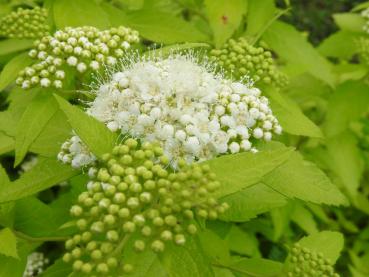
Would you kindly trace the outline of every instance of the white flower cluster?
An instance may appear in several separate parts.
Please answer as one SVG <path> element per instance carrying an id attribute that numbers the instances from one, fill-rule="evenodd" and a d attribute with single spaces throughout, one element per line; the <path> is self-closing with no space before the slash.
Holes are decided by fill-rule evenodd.
<path id="1" fill-rule="evenodd" d="M 126 49 L 130 48 L 132 43 L 137 43 L 139 40 L 138 32 L 122 26 L 101 31 L 93 27 L 86 26 L 73 28 L 68 27 L 63 30 L 59 30 L 52 36 L 45 36 L 39 41 L 35 41 L 35 48 L 29 51 L 29 56 L 38 60 L 38 62 L 26 68 L 19 73 L 16 83 L 26 89 L 30 88 L 37 85 L 44 87 L 54 86 L 56 88 L 61 88 L 66 74 L 63 69 L 63 65 L 67 65 L 75 68 L 79 73 L 83 73 L 89 70 L 96 71 L 104 64 L 112 65 L 116 63 L 118 58 L 122 57 Z"/>
<path id="2" fill-rule="evenodd" d="M 43 253 L 38 252 L 34 252 L 28 256 L 27 261 L 25 272 L 23 273 L 23 277 L 32 277 L 40 275 L 43 271 L 45 267 L 45 266 L 49 264 L 49 259 L 45 257 Z"/>
<path id="3" fill-rule="evenodd" d="M 145 141 L 158 141 L 166 154 L 174 162 L 180 158 L 184 158 L 189 162 L 206 160 L 225 153 L 236 153 L 242 151 L 257 151 L 253 146 L 253 141 L 263 139 L 267 141 L 271 140 L 273 133 L 280 134 L 282 129 L 277 120 L 273 115 L 266 97 L 262 96 L 259 89 L 239 82 L 234 82 L 214 73 L 208 64 L 198 62 L 193 55 L 173 55 L 167 58 L 156 57 L 129 63 L 119 72 L 113 73 L 111 79 L 106 83 L 101 84 L 96 91 L 96 97 L 87 110 L 88 114 L 107 124 L 108 128 L 112 131 L 120 130 L 122 134 L 140 138 Z"/>
<path id="4" fill-rule="evenodd" d="M 361 12 L 361 16 L 366 20 L 366 22 L 363 27 L 363 30 L 368 33 L 369 33 L 369 8 L 366 9 Z"/>
<path id="5" fill-rule="evenodd" d="M 90 152 L 85 144 L 81 140 L 78 136 L 74 136 L 62 144 L 61 150 L 58 155 L 58 159 L 62 162 L 67 164 L 71 164 L 71 166 L 75 168 L 79 168 L 93 163 L 97 158 Z"/>

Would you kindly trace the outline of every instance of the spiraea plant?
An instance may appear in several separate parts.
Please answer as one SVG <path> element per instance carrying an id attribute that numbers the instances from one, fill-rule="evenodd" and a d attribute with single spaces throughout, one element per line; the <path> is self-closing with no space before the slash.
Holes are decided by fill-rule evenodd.
<path id="1" fill-rule="evenodd" d="M 19 8 L 15 11 L 5 16 L 0 19 L 0 37 L 14 38 L 27 39 L 35 39 L 43 37 L 48 35 L 50 31 L 50 27 L 47 21 L 48 19 L 48 14 L 47 10 L 36 6 L 35 8 L 31 9 L 27 9 Z"/>
<path id="2" fill-rule="evenodd" d="M 101 276 L 118 275 L 132 270 L 132 265 L 122 260 L 122 251 L 130 237 L 134 238 L 133 246 L 136 251 L 144 251 L 146 247 L 155 252 L 164 252 L 166 243 L 173 243 L 177 245 L 184 245 L 188 236 L 195 235 L 197 231 L 197 219 L 205 219 L 216 220 L 229 206 L 225 203 L 220 203 L 211 195 L 219 188 L 220 184 L 208 165 L 194 164 L 188 164 L 183 160 L 179 161 L 178 168 L 175 172 L 169 165 L 169 159 L 163 153 L 163 149 L 153 143 L 142 143 L 138 140 L 129 138 L 122 144 L 115 146 L 112 152 L 104 154 L 101 161 L 89 169 L 90 180 L 87 185 L 88 190 L 79 195 L 77 204 L 71 207 L 71 215 L 76 218 L 76 222 L 79 232 L 65 242 L 67 251 L 62 260 L 73 263 L 73 271 L 94 274 Z"/>
<path id="3" fill-rule="evenodd" d="M 139 41 L 139 37 L 137 32 L 125 27 L 112 28 L 108 30 L 101 31 L 94 27 L 83 26 L 74 28 L 68 27 L 63 30 L 56 31 L 54 35 L 45 36 L 35 42 L 35 47 L 29 51 L 29 56 L 37 61 L 34 64 L 27 67 L 19 73 L 16 83 L 24 89 L 27 89 L 35 86 L 61 88 L 63 87 L 63 81 L 66 77 L 66 68 L 72 68 L 81 74 L 99 70 L 104 64 L 111 65 L 117 63 L 117 59 L 121 58 L 126 50 Z"/>
<path id="4" fill-rule="evenodd" d="M 231 76 L 236 79 L 241 79 L 247 76 L 257 84 L 262 84 L 271 85 L 275 87 L 283 87 L 287 85 L 288 79 L 286 75 L 279 70 L 276 65 L 271 52 L 261 47 L 255 47 L 248 42 L 246 38 L 241 37 L 241 38 L 228 40 L 221 49 L 214 49 L 210 51 L 210 59 L 214 61 Z"/>
<path id="5" fill-rule="evenodd" d="M 226 277 L 346 276 L 367 277 L 369 205 L 367 183 L 368 166 L 362 161 L 366 153 L 366 122 L 359 120 L 367 114 L 369 89 L 365 81 L 369 68 L 358 55 L 358 39 L 367 39 L 364 17 L 357 11 L 367 8 L 365 4 L 349 13 L 333 16 L 341 30 L 317 47 L 309 43 L 308 37 L 285 21 L 293 11 L 287 1 L 228 0 L 180 1 L 168 0 L 146 1 L 96 1 L 82 0 L 22 1 L 11 0 L 0 3 L 1 30 L 5 31 L 0 45 L 0 277 L 169 277 Z M 8 16 L 15 7 L 23 7 L 16 15 Z M 25 30 L 31 25 L 36 27 L 26 34 Z"/>

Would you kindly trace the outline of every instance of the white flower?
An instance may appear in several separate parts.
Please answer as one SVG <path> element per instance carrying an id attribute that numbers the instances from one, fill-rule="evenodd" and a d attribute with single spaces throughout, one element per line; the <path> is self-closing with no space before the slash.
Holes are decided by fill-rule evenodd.
<path id="1" fill-rule="evenodd" d="M 106 124 L 111 131 L 119 131 L 123 134 L 141 138 L 144 141 L 157 141 L 163 149 L 165 154 L 172 159 L 175 165 L 177 159 L 183 158 L 188 161 L 200 161 L 209 159 L 225 153 L 236 153 L 242 151 L 253 151 L 251 140 L 260 139 L 271 140 L 272 133 L 281 132 L 281 127 L 269 108 L 267 99 L 261 95 L 260 90 L 239 82 L 234 82 L 214 73 L 207 64 L 199 64 L 193 56 L 174 55 L 167 58 L 156 57 L 140 60 L 133 60 L 124 64 L 122 70 L 110 74 L 111 78 L 95 89 L 96 97 L 90 104 L 87 113 Z M 71 158 L 77 160 L 73 164 L 83 163 L 86 159 L 77 158 L 74 152 Z"/>
<path id="2" fill-rule="evenodd" d="M 49 259 L 45 257 L 43 253 L 38 252 L 34 252 L 27 257 L 27 261 L 26 268 L 23 274 L 23 277 L 28 277 L 39 276 L 43 272 L 45 267 L 49 264 Z"/>
<path id="3" fill-rule="evenodd" d="M 76 57 L 72 56 L 71 56 L 67 58 L 67 63 L 71 66 L 76 66 L 78 62 L 78 59 Z"/>

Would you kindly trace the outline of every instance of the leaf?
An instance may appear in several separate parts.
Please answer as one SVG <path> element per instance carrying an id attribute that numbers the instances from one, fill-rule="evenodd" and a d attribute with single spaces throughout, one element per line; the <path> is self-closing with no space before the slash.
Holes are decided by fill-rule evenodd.
<path id="1" fill-rule="evenodd" d="M 218 48 L 222 46 L 232 35 L 239 26 L 241 22 L 243 16 L 246 11 L 247 3 L 243 0 L 219 0 L 215 1 L 209 0 L 205 0 L 204 3 L 210 26 L 213 32 L 215 45 Z"/>
<path id="2" fill-rule="evenodd" d="M 36 238 L 46 236 L 44 237 L 55 236 L 62 231 L 58 229 L 61 224 L 65 222 L 65 218 L 59 218 L 52 208 L 34 197 L 28 197 L 23 199 L 18 200 L 15 205 L 15 217 L 14 226 L 15 230 L 19 231 L 29 236 Z"/>
<path id="3" fill-rule="evenodd" d="M 259 243 L 255 235 L 250 233 L 246 232 L 236 225 L 232 225 L 232 227 L 229 233 L 226 238 L 229 244 L 229 247 L 231 251 L 244 255 L 253 257 L 258 256 L 260 256 L 260 253 L 258 249 L 259 245 Z"/>
<path id="4" fill-rule="evenodd" d="M 276 116 L 282 127 L 285 132 L 295 135 L 314 137 L 321 138 L 323 135 L 319 127 L 314 124 L 309 118 L 304 115 L 298 105 L 290 99 L 285 95 L 283 95 L 276 91 L 274 91 L 268 94 L 273 112 Z"/>
<path id="5" fill-rule="evenodd" d="M 291 154 L 292 148 L 282 147 L 271 150 L 263 151 L 256 153 L 246 152 L 223 156 L 204 162 L 210 166 L 211 170 L 217 174 L 217 180 L 221 182 L 221 186 L 215 194 L 216 198 L 220 198 L 229 195 L 244 189 L 260 181 L 263 176 L 286 161 Z"/>
<path id="6" fill-rule="evenodd" d="M 330 159 L 330 163 L 329 164 L 330 168 L 341 180 L 347 193 L 353 198 L 357 195 L 360 182 L 362 175 L 364 171 L 364 162 L 359 148 L 357 145 L 357 141 L 353 134 L 345 132 L 338 135 L 327 140 L 327 148 Z"/>
<path id="7" fill-rule="evenodd" d="M 0 225 L 7 227 L 11 227 L 13 226 L 14 218 L 14 203 L 12 202 L 8 202 L 10 203 L 6 203 L 0 204 Z M 9 185 L 10 181 L 7 174 L 2 166 L 0 164 L 0 189 L 5 186 Z"/>
<path id="8" fill-rule="evenodd" d="M 277 53 L 279 57 L 287 62 L 291 65 L 298 69 L 302 73 L 305 71 L 333 87 L 335 81 L 334 76 L 332 73 L 332 65 L 323 57 L 314 48 L 294 27 L 280 21 L 275 21 L 265 32 L 262 38 L 268 45 L 272 49 Z"/>
<path id="9" fill-rule="evenodd" d="M 277 11 L 275 4 L 273 0 L 265 0 L 261 1 L 255 0 L 249 0 L 248 3 L 247 26 L 246 35 L 251 36 L 256 36 L 266 25 Z"/>
<path id="10" fill-rule="evenodd" d="M 21 51 L 28 49 L 32 47 L 34 42 L 32 39 L 8 39 L 4 40 L 1 40 L 0 43 L 0 56 L 3 55 L 5 55 L 16 52 Z"/>
<path id="11" fill-rule="evenodd" d="M 71 1 L 67 0 L 55 0 L 53 4 L 53 8 L 55 24 L 58 29 L 61 29 L 69 26 L 73 27 L 84 26 L 92 26 L 96 27 L 100 29 L 107 29 L 110 25 L 109 19 L 107 15 L 104 11 L 95 1 L 85 0 L 75 0 Z"/>
<path id="12" fill-rule="evenodd" d="M 347 31 L 338 31 L 325 39 L 319 46 L 318 49 L 319 53 L 327 57 L 334 57 L 346 59 L 350 59 L 356 52 L 357 54 L 358 49 L 356 41 L 361 35 Z"/>
<path id="13" fill-rule="evenodd" d="M 312 234 L 318 232 L 318 230 L 316 222 L 313 217 L 312 213 L 301 204 L 300 203 L 296 203 L 293 208 L 293 210 L 291 216 L 291 220 L 294 222 L 302 229 L 308 234 Z"/>
<path id="14" fill-rule="evenodd" d="M 17 127 L 17 131 L 15 139 L 15 158 L 14 167 L 20 164 L 24 158 L 29 148 L 37 137 L 43 130 L 47 124 L 57 111 L 58 110 L 58 106 L 53 96 L 48 92 L 45 94 L 41 94 L 36 97 L 30 104 L 26 109 L 21 118 L 19 122 Z"/>
<path id="15" fill-rule="evenodd" d="M 40 154 L 45 157 L 56 157 L 60 150 L 61 145 L 71 136 L 72 132 L 71 126 L 68 123 L 67 118 L 64 113 L 59 109 L 51 118 L 45 126 L 43 130 L 31 145 L 29 150 L 34 153 Z"/>
<path id="16" fill-rule="evenodd" d="M 62 261 L 62 259 L 57 259 L 56 262 L 49 267 L 43 272 L 38 276 L 43 277 L 64 277 L 68 276 L 68 274 L 72 272 L 72 269 L 70 265 Z"/>
<path id="17" fill-rule="evenodd" d="M 208 277 L 215 276 L 211 268 L 210 264 L 199 245 L 195 240 L 190 238 L 186 242 L 184 246 L 179 247 L 173 244 L 167 245 L 165 250 L 160 258 L 162 265 L 165 269 L 167 273 L 167 276 L 176 277 Z"/>
<path id="18" fill-rule="evenodd" d="M 14 139 L 11 137 L 6 135 L 1 132 L 0 133 L 0 155 L 1 155 L 8 152 L 12 151 L 14 149 L 15 145 Z"/>
<path id="19" fill-rule="evenodd" d="M 225 197 L 221 198 L 221 202 L 225 202 L 229 204 L 229 209 L 227 209 L 225 213 L 220 216 L 221 219 L 225 221 L 242 222 L 249 220 L 255 217 L 259 214 L 264 213 L 278 207 L 284 206 L 287 202 L 286 197 L 279 193 L 275 191 L 271 188 L 261 183 L 258 183 L 238 192 L 232 194 Z"/>
<path id="20" fill-rule="evenodd" d="M 27 53 L 23 53 L 18 55 L 11 60 L 6 64 L 1 72 L 0 77 L 0 91 L 6 88 L 9 84 L 15 80 L 19 72 L 20 71 L 30 64 L 31 64 L 32 60 L 28 55 Z"/>
<path id="21" fill-rule="evenodd" d="M 204 251 L 205 255 L 210 258 L 214 261 L 217 261 L 221 263 L 226 264 L 230 262 L 230 255 L 229 251 L 228 242 L 227 241 L 222 239 L 213 232 L 209 230 L 204 230 L 204 231 L 198 234 L 199 239 L 201 246 Z"/>
<path id="22" fill-rule="evenodd" d="M 145 38 L 156 42 L 168 44 L 184 42 L 208 42 L 208 37 L 194 26 L 180 18 L 173 15 L 173 14 L 155 10 L 141 10 L 128 13 L 124 19 L 124 23 L 128 26 L 136 30 Z"/>
<path id="23" fill-rule="evenodd" d="M 229 268 L 236 273 L 241 273 L 240 277 L 241 276 L 262 276 L 266 277 L 279 276 L 282 270 L 283 266 L 281 263 L 274 261 L 266 259 L 258 258 L 240 258 L 232 263 Z"/>
<path id="24" fill-rule="evenodd" d="M 23 198 L 27 196 L 32 195 L 70 178 L 71 177 L 76 175 L 80 172 L 73 170 L 70 166 L 62 164 L 54 158 L 55 159 L 46 158 L 42 159 L 40 158 L 36 166 L 29 171 L 23 174 L 20 178 L 9 184 L 0 188 L 0 203 L 7 202 Z"/>
<path id="25" fill-rule="evenodd" d="M 337 14 L 333 14 L 333 18 L 335 22 L 339 27 L 342 30 L 351 32 L 364 33 L 363 26 L 365 25 L 366 21 L 360 14 L 350 13 L 339 13 Z"/>
<path id="26" fill-rule="evenodd" d="M 296 198 L 313 203 L 333 205 L 342 205 L 347 204 L 347 200 L 343 194 L 338 189 L 335 185 L 333 185 L 326 175 L 314 164 L 304 160 L 302 156 L 298 152 L 294 152 L 289 157 L 288 161 L 263 177 L 261 182 L 285 196 L 291 198 Z M 267 147 L 271 148 L 275 147 L 273 143 L 268 143 Z"/>
<path id="27" fill-rule="evenodd" d="M 0 230 L 0 254 L 18 259 L 19 259 L 19 257 L 17 251 L 17 243 L 16 238 L 12 231 L 8 228 L 3 228 L 5 229 Z"/>
<path id="28" fill-rule="evenodd" d="M 329 259 L 334 264 L 338 258 L 343 248 L 344 244 L 344 238 L 342 234 L 338 232 L 326 231 L 321 231 L 323 232 L 316 233 L 303 238 L 298 242 L 300 245 L 318 253 L 322 253 L 325 258 Z"/>
<path id="29" fill-rule="evenodd" d="M 84 112 L 78 108 L 70 104 L 62 98 L 56 95 L 54 95 L 58 103 L 60 108 L 64 113 L 67 117 L 69 122 L 73 129 L 82 140 L 88 147 L 92 153 L 93 153 L 100 158 L 103 154 L 111 152 L 116 143 L 118 138 L 117 134 L 110 131 L 103 123 L 98 121 L 94 118 L 88 115 Z"/>
<path id="30" fill-rule="evenodd" d="M 369 111 L 369 86 L 362 82 L 356 81 L 349 81 L 338 86 L 334 94 L 330 98 L 328 103 L 326 119 L 324 125 L 324 131 L 327 137 L 331 137 L 336 135 L 346 130 L 351 122 L 357 120 L 367 112 Z"/>
<path id="31" fill-rule="evenodd" d="M 17 246 L 18 246 L 18 252 L 20 259 L 15 259 L 11 257 L 0 255 L 0 276 L 9 277 L 21 277 L 23 276 L 27 261 L 27 257 L 30 251 L 34 248 L 36 248 L 34 244 L 27 243 L 29 242 L 20 241 Z"/>

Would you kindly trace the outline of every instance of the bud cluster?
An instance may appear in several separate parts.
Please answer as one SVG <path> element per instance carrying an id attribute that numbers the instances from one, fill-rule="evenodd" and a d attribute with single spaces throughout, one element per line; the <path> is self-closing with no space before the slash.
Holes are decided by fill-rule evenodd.
<path id="1" fill-rule="evenodd" d="M 104 64 L 112 65 L 117 63 L 117 59 L 123 56 L 125 50 L 131 47 L 131 43 L 137 43 L 139 40 L 138 32 L 125 27 L 112 28 L 108 30 L 100 31 L 93 27 L 86 26 L 73 28 L 68 27 L 63 30 L 59 30 L 52 36 L 46 36 L 35 42 L 35 48 L 29 51 L 29 56 L 38 61 L 31 66 L 27 67 L 19 73 L 16 83 L 26 89 L 39 85 L 43 87 L 50 87 L 61 88 L 66 74 L 64 68 L 68 66 L 76 69 L 77 72 L 82 73 L 89 71 L 97 71 Z"/>
<path id="2" fill-rule="evenodd" d="M 89 165 L 93 164 L 96 159 L 96 157 L 91 153 L 87 147 L 81 140 L 78 136 L 74 136 L 62 144 L 61 150 L 58 154 L 57 159 L 66 164 L 71 164 L 72 167 L 76 168 L 80 168 Z"/>
<path id="3" fill-rule="evenodd" d="M 45 257 L 43 253 L 39 252 L 34 252 L 28 256 L 27 261 L 26 268 L 23 274 L 23 277 L 32 277 L 41 275 L 41 274 L 45 268 L 49 263 L 49 259 Z"/>
<path id="4" fill-rule="evenodd" d="M 296 243 L 293 247 L 290 252 L 290 261 L 292 265 L 292 270 L 288 273 L 288 277 L 301 277 L 305 276 L 318 277 L 339 277 L 339 274 L 335 273 L 335 271 L 330 260 L 323 257 L 323 254 L 313 251 Z"/>
<path id="5" fill-rule="evenodd" d="M 268 84 L 278 87 L 284 87 L 288 82 L 287 76 L 278 70 L 276 66 L 271 52 L 265 50 L 261 47 L 255 47 L 249 44 L 246 39 L 242 37 L 236 40 L 231 38 L 221 49 L 214 49 L 210 51 L 210 59 L 218 64 L 220 68 L 222 68 L 231 75 L 232 78 L 239 79 L 243 79 L 247 77 L 251 78 L 256 84 Z"/>
<path id="6" fill-rule="evenodd" d="M 67 253 L 62 257 L 65 262 L 72 263 L 74 271 L 101 276 L 118 274 L 120 276 L 124 272 L 129 272 L 133 269 L 132 265 L 122 260 L 122 249 L 128 239 L 133 239 L 133 246 L 136 251 L 143 251 L 147 248 L 155 252 L 163 252 L 167 243 L 173 243 L 177 245 L 185 244 L 187 236 L 196 234 L 198 228 L 194 218 L 211 219 L 217 219 L 229 206 L 225 203 L 219 204 L 212 194 L 220 185 L 207 165 L 195 164 L 188 164 L 181 159 L 177 172 L 173 172 L 168 165 L 169 159 L 163 155 L 163 149 L 156 144 L 150 143 L 144 143 L 130 138 L 113 149 L 112 153 L 103 155 L 102 160 L 89 169 L 90 180 L 87 185 L 87 190 L 79 195 L 77 204 L 71 207 L 71 215 L 76 218 L 76 222 L 79 232 L 66 242 Z"/>
<path id="7" fill-rule="evenodd" d="M 166 154 L 173 161 L 174 167 L 177 159 L 184 158 L 187 162 L 208 160 L 221 154 L 236 153 L 243 151 L 256 151 L 252 144 L 257 140 L 272 140 L 272 134 L 280 134 L 282 129 L 269 106 L 269 100 L 262 95 L 259 89 L 240 82 L 233 82 L 210 71 L 207 66 L 196 61 L 193 56 L 175 55 L 168 57 L 137 61 L 120 71 L 112 73 L 110 79 L 95 90 L 96 98 L 90 104 L 87 113 L 106 124 L 111 131 L 120 130 L 121 133 L 141 138 L 145 141 L 158 141 Z"/>
<path id="8" fill-rule="evenodd" d="M 14 38 L 27 39 L 34 39 L 42 37 L 48 35 L 50 28 L 47 22 L 48 13 L 46 9 L 38 7 L 33 8 L 35 9 L 26 9 L 20 8 L 16 11 L 12 12 L 0 19 L 0 37 Z"/>

